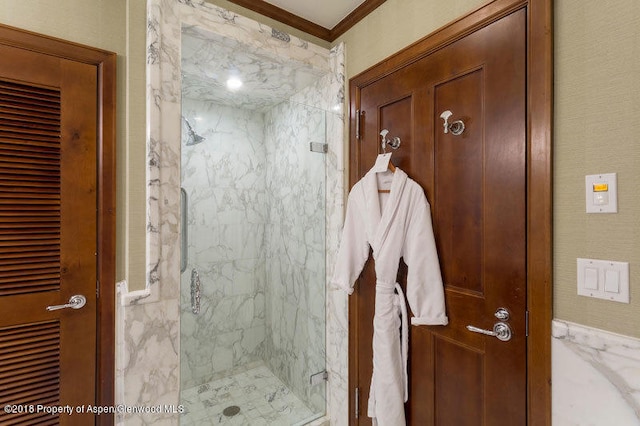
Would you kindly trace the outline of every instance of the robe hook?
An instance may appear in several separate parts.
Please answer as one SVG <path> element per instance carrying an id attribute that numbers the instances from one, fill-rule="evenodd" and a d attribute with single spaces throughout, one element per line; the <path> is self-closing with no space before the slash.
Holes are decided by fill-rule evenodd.
<path id="1" fill-rule="evenodd" d="M 455 136 L 462 134 L 464 132 L 465 128 L 464 122 L 461 120 L 457 120 L 450 123 L 448 121 L 453 114 L 450 110 L 445 110 L 440 116 L 444 121 L 443 125 L 444 129 L 444 133 L 446 134 L 450 131 Z"/>
<path id="2" fill-rule="evenodd" d="M 393 148 L 394 150 L 399 148 L 401 143 L 401 139 L 397 136 L 393 138 L 390 140 L 386 138 L 386 135 L 390 132 L 386 129 L 384 129 L 380 132 L 381 138 L 381 144 L 383 152 L 386 153 L 386 148 L 387 144 Z"/>

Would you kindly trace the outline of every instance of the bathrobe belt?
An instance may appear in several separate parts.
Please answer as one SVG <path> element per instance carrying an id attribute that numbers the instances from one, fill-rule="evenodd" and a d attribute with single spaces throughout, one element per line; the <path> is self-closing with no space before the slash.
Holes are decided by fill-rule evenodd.
<path id="1" fill-rule="evenodd" d="M 408 344 L 409 322 L 406 301 L 404 294 L 400 285 L 396 282 L 394 288 L 382 283 L 376 286 L 376 293 L 387 295 L 393 294 L 393 304 L 401 320 L 401 327 L 400 331 L 401 343 L 402 368 L 403 372 L 402 377 L 404 392 L 403 398 L 404 402 L 408 402 Z M 374 387 L 375 373 L 371 383 L 370 394 L 368 405 L 368 416 L 374 418 L 373 424 L 377 426 L 376 415 L 376 399 Z"/>
<path id="2" fill-rule="evenodd" d="M 404 402 L 408 402 L 408 341 L 409 337 L 408 316 L 406 301 L 404 294 L 400 285 L 396 282 L 395 287 L 397 294 L 394 300 L 394 305 L 398 308 L 401 319 L 401 345 L 402 355 L 403 371 L 404 393 Z"/>

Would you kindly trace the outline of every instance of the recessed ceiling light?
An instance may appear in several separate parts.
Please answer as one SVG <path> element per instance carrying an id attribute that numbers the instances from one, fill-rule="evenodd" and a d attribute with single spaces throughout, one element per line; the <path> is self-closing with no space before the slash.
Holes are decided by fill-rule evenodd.
<path id="1" fill-rule="evenodd" d="M 227 80 L 226 84 L 228 89 L 234 91 L 239 89 L 243 84 L 243 82 L 237 77 L 231 77 Z"/>

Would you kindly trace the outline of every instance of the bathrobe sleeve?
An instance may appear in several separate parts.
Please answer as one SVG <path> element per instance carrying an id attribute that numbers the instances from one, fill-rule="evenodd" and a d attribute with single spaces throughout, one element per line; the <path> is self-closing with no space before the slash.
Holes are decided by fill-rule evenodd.
<path id="1" fill-rule="evenodd" d="M 354 290 L 353 285 L 360 274 L 369 255 L 370 248 L 367 237 L 364 211 L 364 198 L 363 198 L 360 185 L 356 184 L 352 189 L 348 197 L 345 221 L 334 271 L 331 281 L 332 286 L 340 288 L 346 291 L 350 295 Z"/>
<path id="2" fill-rule="evenodd" d="M 433 231 L 430 207 L 424 193 L 420 190 L 408 221 L 403 252 L 403 258 L 408 267 L 407 278 L 407 289 L 406 294 L 413 316 L 411 320 L 411 325 L 445 325 L 449 322 L 446 315 L 443 282 L 440 269 Z"/>

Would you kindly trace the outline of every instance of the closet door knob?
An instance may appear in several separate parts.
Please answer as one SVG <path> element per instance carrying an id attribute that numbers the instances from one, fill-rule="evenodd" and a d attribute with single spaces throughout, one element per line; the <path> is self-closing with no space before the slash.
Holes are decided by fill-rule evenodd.
<path id="1" fill-rule="evenodd" d="M 85 296 L 81 295 L 75 295 L 70 297 L 69 302 L 65 304 L 48 306 L 46 309 L 47 311 L 51 311 L 69 308 L 75 309 L 79 309 L 85 306 L 87 300 Z"/>

